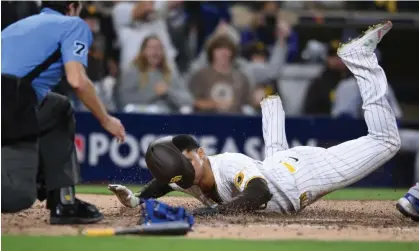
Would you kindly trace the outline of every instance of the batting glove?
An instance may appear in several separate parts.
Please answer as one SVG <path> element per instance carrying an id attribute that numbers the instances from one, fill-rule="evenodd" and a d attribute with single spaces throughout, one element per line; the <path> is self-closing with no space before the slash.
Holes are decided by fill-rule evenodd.
<path id="1" fill-rule="evenodd" d="M 138 206 L 140 203 L 140 199 L 134 195 L 134 193 L 126 187 L 122 185 L 114 184 L 110 184 L 109 186 L 108 184 L 108 189 L 114 193 L 117 197 L 120 202 L 125 206 L 130 208 L 134 208 Z"/>

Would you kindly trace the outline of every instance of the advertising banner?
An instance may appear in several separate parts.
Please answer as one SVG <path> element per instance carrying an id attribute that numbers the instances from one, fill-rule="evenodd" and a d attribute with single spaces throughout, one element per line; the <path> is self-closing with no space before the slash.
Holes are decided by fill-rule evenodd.
<path id="1" fill-rule="evenodd" d="M 255 159 L 264 160 L 264 146 L 262 132 L 261 116 L 231 116 L 199 115 L 154 115 L 132 114 L 117 114 L 126 128 L 127 134 L 125 144 L 120 144 L 100 127 L 97 121 L 88 113 L 76 113 L 77 132 L 75 140 L 78 155 L 81 166 L 82 180 L 86 183 L 117 182 L 127 184 L 141 184 L 149 181 L 151 176 L 145 164 L 144 156 L 149 144 L 160 137 L 178 134 L 190 134 L 194 136 L 209 155 L 225 152 L 241 152 Z M 329 147 L 344 141 L 353 139 L 367 134 L 367 129 L 364 121 L 359 120 L 320 118 L 286 118 L 286 133 L 290 147 L 303 145 Z M 357 185 L 368 186 L 391 186 L 391 163 L 381 168 L 368 177 L 357 183 Z"/>

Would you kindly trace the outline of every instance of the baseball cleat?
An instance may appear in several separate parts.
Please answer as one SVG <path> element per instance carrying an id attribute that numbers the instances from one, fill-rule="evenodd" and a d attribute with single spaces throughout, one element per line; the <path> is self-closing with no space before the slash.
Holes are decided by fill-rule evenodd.
<path id="1" fill-rule="evenodd" d="M 366 49 L 371 52 L 372 52 L 376 49 L 377 45 L 388 31 L 392 28 L 392 21 L 384 21 L 380 23 L 372 26 L 371 26 L 361 34 L 361 35 L 354 39 L 350 39 L 347 43 L 341 43 L 337 51 L 338 55 L 348 53 L 353 49 L 362 45 L 362 47 Z"/>
<path id="2" fill-rule="evenodd" d="M 126 187 L 122 185 L 114 184 L 110 184 L 109 186 L 108 184 L 108 189 L 114 193 L 117 197 L 120 202 L 125 206 L 131 208 L 137 207 L 140 203 L 140 198 L 136 197 L 134 193 Z"/>
<path id="3" fill-rule="evenodd" d="M 404 197 L 400 198 L 397 204 L 396 203 L 396 208 L 406 217 L 410 218 L 415 221 L 419 222 L 419 199 L 413 196 L 409 193 L 407 193 Z"/>
<path id="4" fill-rule="evenodd" d="M 89 224 L 96 223 L 100 221 L 104 218 L 103 214 L 93 205 L 89 203 L 80 200 L 75 198 L 75 203 L 70 205 L 57 204 L 52 208 L 50 210 L 50 224 L 55 225 L 62 225 L 83 224 Z"/>

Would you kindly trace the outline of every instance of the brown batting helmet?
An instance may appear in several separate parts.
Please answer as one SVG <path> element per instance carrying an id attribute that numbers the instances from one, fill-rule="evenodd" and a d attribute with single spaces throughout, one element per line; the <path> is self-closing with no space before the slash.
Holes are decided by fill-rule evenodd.
<path id="1" fill-rule="evenodd" d="M 179 186 L 185 189 L 190 188 L 193 184 L 195 177 L 195 170 L 191 163 L 181 152 L 185 150 L 193 150 L 199 148 L 199 144 L 189 135 L 178 135 L 176 136 L 170 136 L 159 139 L 154 142 L 148 147 L 145 158 L 148 168 L 156 180 L 160 183 L 175 183 Z"/>

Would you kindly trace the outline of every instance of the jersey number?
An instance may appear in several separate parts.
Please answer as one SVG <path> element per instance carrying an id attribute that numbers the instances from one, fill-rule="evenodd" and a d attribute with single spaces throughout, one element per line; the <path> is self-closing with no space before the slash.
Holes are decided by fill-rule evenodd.
<path id="1" fill-rule="evenodd" d="M 85 43 L 79 41 L 75 41 L 74 44 L 75 48 L 73 52 L 74 52 L 74 54 L 78 56 L 82 56 L 84 54 L 86 47 L 87 47 Z"/>

